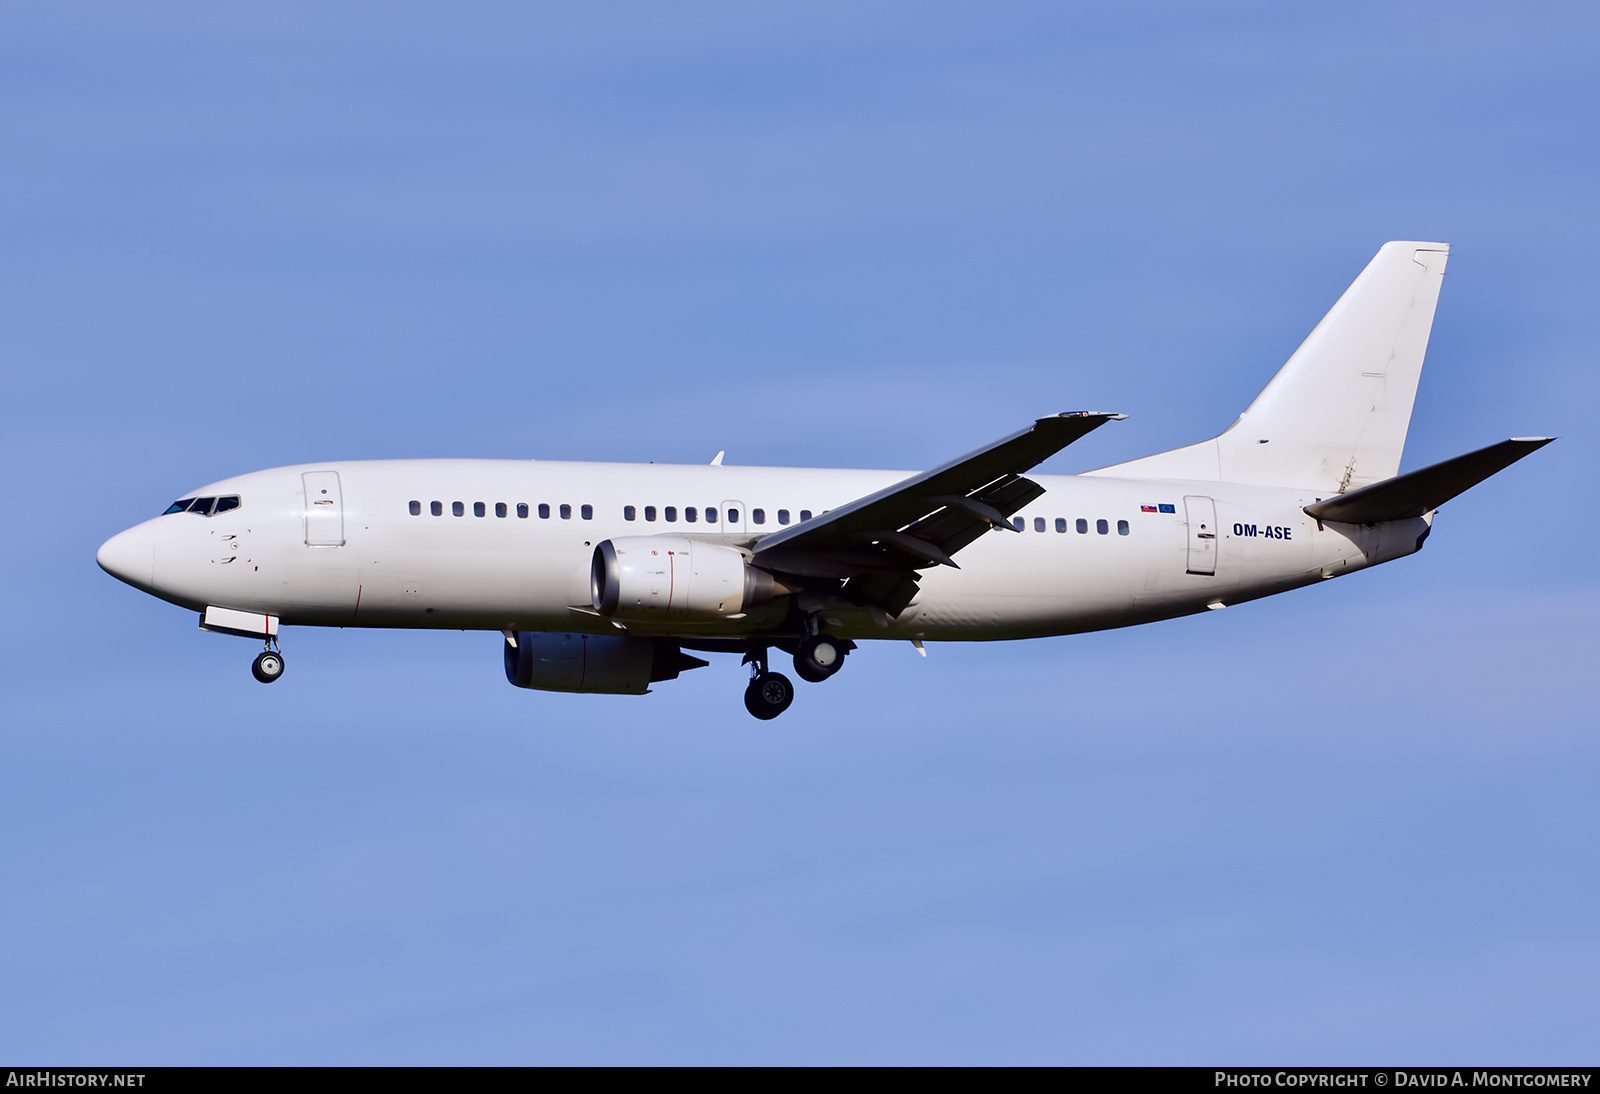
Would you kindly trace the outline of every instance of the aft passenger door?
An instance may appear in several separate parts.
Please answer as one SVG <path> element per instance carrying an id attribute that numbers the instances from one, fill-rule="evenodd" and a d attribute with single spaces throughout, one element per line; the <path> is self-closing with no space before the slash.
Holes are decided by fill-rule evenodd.
<path id="1" fill-rule="evenodd" d="M 339 475 L 334 470 L 303 473 L 305 508 L 305 544 L 314 547 L 341 547 L 345 543 L 342 498 Z"/>
<path id="2" fill-rule="evenodd" d="M 1202 496 L 1185 496 L 1184 501 L 1188 532 L 1187 563 L 1186 572 L 1191 575 L 1212 576 L 1216 571 L 1217 549 L 1217 532 L 1216 509 L 1214 499 Z"/>

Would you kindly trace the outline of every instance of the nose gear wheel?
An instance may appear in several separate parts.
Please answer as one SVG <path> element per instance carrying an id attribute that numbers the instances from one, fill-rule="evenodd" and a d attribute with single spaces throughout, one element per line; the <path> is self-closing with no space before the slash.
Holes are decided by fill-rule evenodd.
<path id="1" fill-rule="evenodd" d="M 280 679 L 284 671 L 285 665 L 282 654 L 274 650 L 268 649 L 259 654 L 255 659 L 251 668 L 252 673 L 256 680 L 262 683 L 272 683 Z"/>

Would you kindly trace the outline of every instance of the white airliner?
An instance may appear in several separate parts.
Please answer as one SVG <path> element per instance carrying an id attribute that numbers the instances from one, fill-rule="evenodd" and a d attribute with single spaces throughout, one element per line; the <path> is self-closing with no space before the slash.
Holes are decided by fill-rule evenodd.
<path id="1" fill-rule="evenodd" d="M 449 459 L 317 463 L 254 472 L 191 490 L 159 516 L 112 537 L 98 551 L 99 564 L 119 580 L 200 614 L 201 628 L 265 641 L 252 672 L 264 684 L 282 677 L 279 625 L 500 630 L 507 676 L 519 688 L 635 694 L 707 662 L 682 651 L 740 653 L 752 668 L 744 703 L 757 718 L 774 718 L 792 703 L 793 684 L 768 666 L 773 647 L 792 655 L 797 674 L 811 683 L 828 679 L 860 640 L 939 641 L 1017 639 L 1119 627 L 1205 612 L 1340 576 L 1420 550 L 1440 505 L 1553 439 L 1517 437 L 1420 470 L 1397 474 L 1449 248 L 1442 243 L 1388 242 L 1249 407 L 1223 434 L 1197 444 L 1074 476 L 1024 475 L 1043 460 L 1120 414 L 1075 411 L 1052 417 L 927 472 L 744 467 L 668 465 Z"/>

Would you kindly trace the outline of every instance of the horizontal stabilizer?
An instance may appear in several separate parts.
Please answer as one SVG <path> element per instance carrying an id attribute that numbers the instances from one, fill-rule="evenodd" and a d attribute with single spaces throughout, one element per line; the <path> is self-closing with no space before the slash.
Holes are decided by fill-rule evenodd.
<path id="1" fill-rule="evenodd" d="M 1550 442 L 1555 438 L 1514 438 L 1305 507 L 1306 513 L 1321 521 L 1367 524 L 1422 516 Z"/>

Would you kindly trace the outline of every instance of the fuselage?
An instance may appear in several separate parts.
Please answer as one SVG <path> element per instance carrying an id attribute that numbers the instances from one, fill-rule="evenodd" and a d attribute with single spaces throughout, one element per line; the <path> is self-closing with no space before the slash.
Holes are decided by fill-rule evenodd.
<path id="1" fill-rule="evenodd" d="M 470 629 L 707 637 L 776 634 L 786 616 L 781 602 L 752 610 L 738 619 L 641 623 L 603 618 L 591 606 L 589 576 L 595 545 L 608 538 L 670 534 L 747 549 L 759 538 L 907 478 L 902 471 L 442 459 L 334 462 L 264 470 L 216 482 L 183 496 L 238 498 L 236 507 L 209 515 L 174 511 L 115 536 L 102 550 L 101 563 L 124 581 L 197 612 L 212 607 L 270 615 L 289 625 Z M 1321 498 L 1311 491 L 1228 483 L 1038 475 L 1044 494 L 1016 515 L 1022 534 L 989 533 L 961 552 L 958 567 L 925 569 L 917 598 L 896 618 L 840 600 L 818 613 L 827 632 L 852 639 L 993 640 L 1068 634 L 1175 617 L 1277 593 L 1412 553 L 1427 535 L 1432 515 L 1369 527 L 1317 522 L 1301 510 Z"/>
<path id="2" fill-rule="evenodd" d="M 113 576 L 199 613 L 202 629 L 263 640 L 250 671 L 263 684 L 283 677 L 279 625 L 500 630 L 507 681 L 530 690 L 635 694 L 709 663 L 687 652 L 740 654 L 751 673 L 743 704 L 757 719 L 777 718 L 795 698 L 792 680 L 772 667 L 773 650 L 792 657 L 796 675 L 809 684 L 830 679 L 861 640 L 976 641 L 1019 639 L 1109 629 L 1204 612 L 1316 583 L 1418 551 L 1439 506 L 1553 439 L 1517 436 L 1402 475 L 1399 467 L 1449 248 L 1437 242 L 1387 242 L 1247 408 L 1217 436 L 1075 476 L 1036 475 L 1033 469 L 1123 413 L 1063 411 L 922 472 L 711 466 L 472 460 L 340 461 L 259 471 L 192 490 L 164 514 L 107 540 L 97 558 Z"/>

